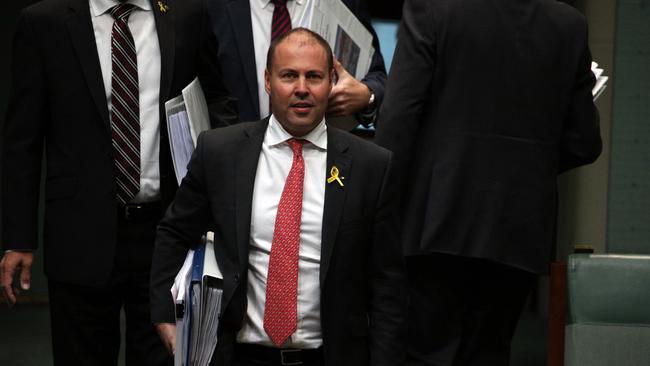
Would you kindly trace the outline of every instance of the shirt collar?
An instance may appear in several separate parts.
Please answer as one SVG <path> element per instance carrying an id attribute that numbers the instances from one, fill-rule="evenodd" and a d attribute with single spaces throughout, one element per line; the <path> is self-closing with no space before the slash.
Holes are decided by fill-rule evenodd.
<path id="1" fill-rule="evenodd" d="M 272 0 L 255 0 L 259 5 L 262 9 L 264 9 L 272 3 Z M 299 5 L 303 5 L 306 0 L 293 0 Z M 292 1 L 292 0 L 288 0 L 288 1 Z"/>
<path id="2" fill-rule="evenodd" d="M 294 137 L 287 132 L 277 120 L 274 115 L 270 116 L 265 142 L 270 146 L 279 145 Z M 327 150 L 327 128 L 324 117 L 323 119 L 315 128 L 302 138 L 308 141 L 321 150 Z"/>
<path id="3" fill-rule="evenodd" d="M 107 12 L 113 7 L 121 3 L 120 1 L 114 0 L 89 0 L 92 13 L 95 17 L 102 15 Z M 147 0 L 128 0 L 127 2 L 137 7 L 142 10 L 148 11 L 152 10 L 151 3 Z"/>

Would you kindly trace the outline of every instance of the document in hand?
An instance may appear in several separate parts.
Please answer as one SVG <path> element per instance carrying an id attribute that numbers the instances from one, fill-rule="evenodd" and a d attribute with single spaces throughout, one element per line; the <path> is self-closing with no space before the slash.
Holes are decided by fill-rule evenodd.
<path id="1" fill-rule="evenodd" d="M 602 68 L 599 68 L 597 63 L 592 61 L 591 68 L 593 73 L 596 78 L 596 83 L 592 90 L 593 100 L 595 101 L 602 93 L 606 88 L 606 84 L 608 77 L 603 75 L 604 71 Z"/>
<path id="2" fill-rule="evenodd" d="M 362 80 L 369 71 L 375 50 L 372 44 L 372 35 L 341 0 L 314 0 L 307 3 L 307 8 L 301 15 L 299 22 L 300 26 L 307 28 L 321 35 L 330 45 L 336 57 L 347 71 L 357 79 Z M 346 116 L 344 117 L 328 118 L 328 123 L 344 130 L 351 130 L 359 124 L 354 116 Z"/>
<path id="3" fill-rule="evenodd" d="M 167 128 L 173 164 L 178 184 L 179 184 L 187 172 L 187 164 L 188 164 L 196 143 L 198 135 L 210 127 L 207 103 L 198 78 L 196 78 L 182 90 L 182 94 L 166 102 L 165 107 L 167 123 Z"/>
<path id="4" fill-rule="evenodd" d="M 214 250 L 214 236 L 213 232 L 207 232 L 205 243 L 193 250 L 189 250 L 184 263 L 176 277 L 171 290 L 176 306 L 176 331 L 175 366 L 208 366 L 217 343 L 217 332 L 222 303 L 223 289 L 223 277 L 217 262 Z"/>
<path id="5" fill-rule="evenodd" d="M 375 50 L 372 44 L 372 35 L 341 0 L 312 0 L 298 23 L 303 27 L 307 28 L 319 34 L 328 41 L 333 50 L 335 55 L 347 71 L 358 79 L 364 78 L 370 67 Z"/>
<path id="6" fill-rule="evenodd" d="M 375 50 L 372 44 L 372 35 L 341 0 L 314 0 L 309 2 L 307 8 L 301 16 L 299 22 L 300 26 L 307 28 L 321 35 L 330 45 L 336 57 L 346 70 L 358 80 L 363 79 L 369 70 Z M 345 130 L 350 130 L 360 124 L 354 116 L 343 116 L 345 117 L 328 118 L 327 122 L 332 125 Z"/>

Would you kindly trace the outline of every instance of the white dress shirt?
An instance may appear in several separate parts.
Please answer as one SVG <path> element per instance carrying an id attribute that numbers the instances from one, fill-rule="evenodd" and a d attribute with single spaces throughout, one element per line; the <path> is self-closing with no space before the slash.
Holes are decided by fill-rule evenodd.
<path id="1" fill-rule="evenodd" d="M 160 51 L 152 6 L 148 0 L 130 0 L 126 2 L 136 6 L 128 18 L 128 25 L 134 39 L 137 56 L 139 86 L 140 132 L 140 146 L 141 166 L 140 191 L 131 202 L 147 202 L 159 199 L 160 183 L 159 160 L 160 135 L 159 102 L 160 76 L 161 66 Z M 116 0 L 90 0 L 91 16 L 109 112 L 112 108 L 111 95 L 111 71 L 112 67 L 111 52 L 111 35 L 114 19 L 109 11 L 112 7 L 121 3 Z"/>
<path id="2" fill-rule="evenodd" d="M 264 72 L 266 68 L 266 63 L 267 55 L 271 42 L 272 16 L 275 7 L 271 0 L 249 0 L 250 4 L 253 36 L 256 66 L 256 71 L 258 86 L 258 92 L 260 112 L 260 117 L 264 118 L 270 113 L 269 108 L 269 96 L 265 90 Z M 292 28 L 298 27 L 307 9 L 308 0 L 288 0 L 287 7 L 292 23 Z"/>
<path id="3" fill-rule="evenodd" d="M 252 203 L 247 298 L 247 312 L 242 329 L 238 332 L 237 341 L 241 343 L 252 343 L 275 347 L 263 328 L 267 273 L 278 205 L 293 159 L 293 153 L 286 141 L 292 137 L 272 115 L 264 139 L 256 173 Z M 323 213 L 326 180 L 327 134 L 325 120 L 303 138 L 308 141 L 303 147 L 303 156 L 305 167 L 302 214 L 300 232 L 299 267 L 297 297 L 297 329 L 283 346 L 297 348 L 316 348 L 322 345 L 322 339 L 320 317 L 320 284 L 319 280 Z"/>

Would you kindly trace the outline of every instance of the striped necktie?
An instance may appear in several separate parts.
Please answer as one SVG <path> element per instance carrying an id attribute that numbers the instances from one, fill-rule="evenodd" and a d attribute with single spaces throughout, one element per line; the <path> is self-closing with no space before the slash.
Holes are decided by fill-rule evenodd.
<path id="1" fill-rule="evenodd" d="M 112 149 L 115 162 L 115 169 L 117 188 L 117 201 L 124 204 L 128 202 L 140 191 L 140 132 L 138 74 L 136 51 L 133 37 L 128 26 L 128 18 L 135 6 L 131 4 L 120 4 L 110 9 L 110 13 L 114 18 L 111 36 L 111 58 L 112 62 L 111 101 L 112 105 L 111 116 Z"/>
<path id="2" fill-rule="evenodd" d="M 272 19 L 271 42 L 285 33 L 292 29 L 291 20 L 286 4 L 288 0 L 272 0 L 274 7 L 273 15 Z"/>

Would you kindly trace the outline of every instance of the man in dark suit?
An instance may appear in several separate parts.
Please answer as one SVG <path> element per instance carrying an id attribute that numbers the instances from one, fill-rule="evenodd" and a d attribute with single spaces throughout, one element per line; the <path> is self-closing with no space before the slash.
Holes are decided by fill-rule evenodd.
<path id="1" fill-rule="evenodd" d="M 160 365 L 169 363 L 170 359 L 150 322 L 148 291 L 149 270 L 156 226 L 177 188 L 171 162 L 164 110 L 165 101 L 180 94 L 182 89 L 198 75 L 206 95 L 213 125 L 234 123 L 237 119 L 235 108 L 221 83 L 214 39 L 208 25 L 206 5 L 200 0 L 183 1 L 47 0 L 28 7 L 21 13 L 14 41 L 11 97 L 2 141 L 3 163 L 2 200 L 3 209 L 2 238 L 5 251 L 0 267 L 4 294 L 11 304 L 16 301 L 11 279 L 20 271 L 22 289 L 29 288 L 29 277 L 38 235 L 38 208 L 42 158 L 45 153 L 45 215 L 44 219 L 45 271 L 48 278 L 54 361 L 58 365 L 116 365 L 120 342 L 120 310 L 124 309 L 126 316 L 126 362 L 135 365 Z"/>
<path id="2" fill-rule="evenodd" d="M 331 50 L 324 39 L 303 28 L 293 30 L 273 43 L 270 49 L 265 88 L 271 96 L 273 115 L 263 120 L 211 131 L 200 136 L 186 176 L 159 228 L 152 268 L 152 315 L 168 345 L 174 345 L 174 311 L 170 288 L 191 244 L 198 243 L 202 234 L 210 228 L 215 234 L 215 252 L 224 277 L 224 296 L 217 348 L 212 361 L 213 365 L 239 365 L 288 364 L 347 366 L 403 364 L 405 338 L 406 286 L 395 215 L 391 153 L 340 130 L 326 127 L 324 118 L 333 75 Z"/>
<path id="3" fill-rule="evenodd" d="M 224 81 L 230 92 L 237 100 L 241 121 L 255 121 L 270 115 L 268 97 L 264 90 L 264 82 L 265 56 L 272 39 L 273 18 L 280 9 L 286 9 L 293 27 L 297 26 L 303 14 L 307 11 L 310 0 L 214 0 L 209 2 L 209 10 L 212 20 L 213 31 L 218 39 L 220 64 L 223 71 Z M 342 1 L 372 34 L 375 51 L 368 74 L 361 80 L 357 80 L 340 65 L 335 63 L 338 79 L 330 97 L 328 117 L 355 115 L 360 122 L 367 124 L 374 122 L 377 109 L 383 99 L 384 89 L 386 81 L 386 72 L 377 37 L 372 27 L 365 0 L 344 0 Z"/>
<path id="4" fill-rule="evenodd" d="M 508 365 L 511 339 L 535 275 L 546 272 L 554 248 L 557 199 L 556 176 L 569 169 L 593 162 L 601 152 L 598 114 L 592 100 L 591 90 L 594 85 L 585 19 L 577 11 L 555 0 L 532 0 L 528 1 L 406 0 L 389 86 L 379 119 L 376 142 L 394 152 L 401 179 L 403 238 L 411 293 L 408 360 L 411 365 Z"/>

